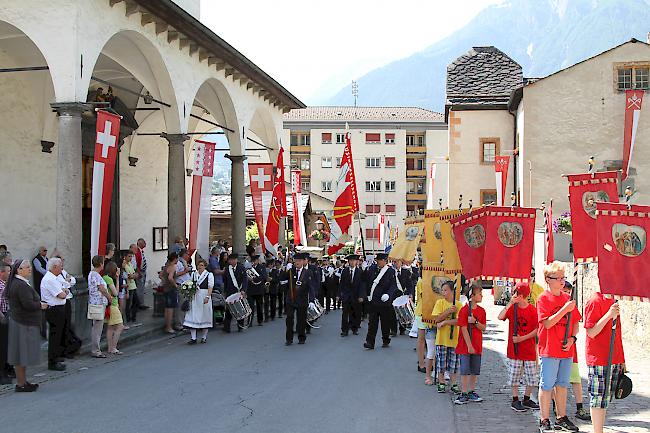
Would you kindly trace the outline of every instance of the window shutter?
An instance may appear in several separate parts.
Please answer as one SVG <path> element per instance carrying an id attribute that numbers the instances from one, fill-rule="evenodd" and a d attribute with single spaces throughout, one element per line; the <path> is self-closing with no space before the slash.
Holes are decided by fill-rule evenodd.
<path id="1" fill-rule="evenodd" d="M 396 205 L 391 205 L 387 204 L 385 205 L 386 211 L 386 213 L 395 213 L 396 211 Z"/>
<path id="2" fill-rule="evenodd" d="M 395 167 L 395 157 L 386 157 L 385 160 L 385 166 L 388 167 Z"/>
<path id="3" fill-rule="evenodd" d="M 394 140 L 395 138 L 395 134 L 393 133 L 386 133 L 385 136 L 386 136 L 386 140 L 392 140 L 390 139 Z"/>
<path id="4" fill-rule="evenodd" d="M 331 142 L 332 140 L 332 133 L 322 133 L 322 142 Z"/>
<path id="5" fill-rule="evenodd" d="M 380 142 L 380 135 L 382 134 L 376 133 L 366 133 L 366 141 L 367 143 Z"/>
<path id="6" fill-rule="evenodd" d="M 407 170 L 413 170 L 414 168 L 414 159 L 412 158 L 407 158 L 406 162 L 407 168 Z"/>

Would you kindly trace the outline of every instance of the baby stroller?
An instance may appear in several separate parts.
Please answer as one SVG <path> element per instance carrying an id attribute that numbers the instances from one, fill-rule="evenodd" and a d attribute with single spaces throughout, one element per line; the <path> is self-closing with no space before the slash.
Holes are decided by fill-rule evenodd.
<path id="1" fill-rule="evenodd" d="M 224 320 L 225 316 L 225 311 L 226 305 L 225 298 L 219 288 L 215 287 L 212 293 L 213 327 L 222 324 Z"/>

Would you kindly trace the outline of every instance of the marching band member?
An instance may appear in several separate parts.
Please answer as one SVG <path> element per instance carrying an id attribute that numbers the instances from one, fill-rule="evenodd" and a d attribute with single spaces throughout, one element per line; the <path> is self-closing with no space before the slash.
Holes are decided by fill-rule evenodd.
<path id="1" fill-rule="evenodd" d="M 396 283 L 398 292 L 397 296 L 408 295 L 413 299 L 414 291 L 414 286 L 410 267 L 404 266 L 402 260 L 397 260 L 394 264 L 396 279 Z M 391 322 L 391 336 L 396 336 L 398 327 L 397 319 L 395 318 Z M 399 331 L 400 335 L 404 335 L 406 329 L 403 325 L 399 324 Z"/>
<path id="2" fill-rule="evenodd" d="M 330 309 L 336 310 L 336 296 L 338 281 L 335 275 L 335 268 L 331 262 L 326 262 L 323 268 L 326 301 L 325 310 L 326 315 Z"/>
<path id="3" fill-rule="evenodd" d="M 265 323 L 269 320 L 274 320 L 276 315 L 276 308 L 278 300 L 280 270 L 276 260 L 272 258 L 272 260 L 267 261 L 267 267 L 269 284 L 268 293 L 265 299 Z"/>
<path id="4" fill-rule="evenodd" d="M 249 326 L 252 326 L 253 320 L 253 315 L 256 314 L 257 318 L 258 326 L 262 326 L 264 319 L 264 305 L 265 285 L 267 278 L 266 266 L 260 262 L 260 255 L 256 254 L 251 255 L 252 267 L 258 275 L 253 277 L 248 277 L 249 283 L 247 293 L 249 296 L 249 302 L 252 312 L 249 319 Z"/>
<path id="5" fill-rule="evenodd" d="M 294 259 L 295 267 L 289 269 L 289 288 L 286 299 L 286 338 L 285 345 L 289 346 L 293 343 L 294 327 L 294 318 L 296 322 L 296 331 L 298 335 L 298 344 L 304 344 L 306 340 L 307 316 L 307 309 L 313 303 L 315 296 L 314 274 L 307 266 L 309 254 L 300 252 L 294 255 Z"/>
<path id="6" fill-rule="evenodd" d="M 363 273 L 360 267 L 358 267 L 359 255 L 349 255 L 347 258 L 349 266 L 344 268 L 341 273 L 340 282 L 340 297 L 342 301 L 342 309 L 341 336 L 347 336 L 350 328 L 354 335 L 358 335 L 358 330 L 360 326 L 361 312 L 361 304 L 364 294 L 364 282 Z"/>
<path id="7" fill-rule="evenodd" d="M 278 318 L 283 318 L 283 312 L 285 309 L 285 302 L 288 291 L 289 285 L 289 275 L 287 267 L 283 265 L 282 260 L 276 260 L 276 269 L 278 269 L 279 273 L 278 306 Z M 287 263 L 288 266 L 291 263 Z"/>
<path id="8" fill-rule="evenodd" d="M 238 292 L 242 293 L 242 296 L 246 296 L 248 281 L 243 264 L 238 263 L 239 254 L 233 253 L 228 256 L 228 265 L 225 273 L 224 274 L 224 297 L 227 297 Z M 225 309 L 224 328 L 224 332 L 229 333 L 231 324 L 232 316 L 228 307 Z M 238 321 L 238 332 L 244 327 L 244 321 Z"/>
<path id="9" fill-rule="evenodd" d="M 381 321 L 381 329 L 383 342 L 382 347 L 388 347 L 390 343 L 390 334 L 389 327 L 391 323 L 391 315 L 395 321 L 395 315 L 391 303 L 397 289 L 395 273 L 394 269 L 387 264 L 388 254 L 384 253 L 377 253 L 376 258 L 376 264 L 371 265 L 368 269 L 366 281 L 371 285 L 368 297 L 369 305 L 368 311 L 369 315 L 369 322 L 368 331 L 364 347 L 371 350 L 374 349 L 375 339 L 380 319 Z"/>

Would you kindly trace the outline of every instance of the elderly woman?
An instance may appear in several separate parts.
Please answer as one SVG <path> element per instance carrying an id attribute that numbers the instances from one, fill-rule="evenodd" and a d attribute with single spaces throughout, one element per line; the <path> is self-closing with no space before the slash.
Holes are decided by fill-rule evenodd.
<path id="1" fill-rule="evenodd" d="M 123 325 L 123 320 L 118 303 L 118 290 L 120 274 L 119 269 L 114 262 L 109 262 L 104 269 L 104 274 L 103 278 L 107 285 L 112 298 L 110 305 L 110 314 L 106 323 L 108 327 L 106 334 L 109 354 L 122 355 L 123 353 L 117 349 L 117 345 L 121 333 L 124 328 Z"/>
<path id="2" fill-rule="evenodd" d="M 105 309 L 108 304 L 112 302 L 113 296 L 108 290 L 107 284 L 100 274 L 103 270 L 104 262 L 104 257 L 100 256 L 94 256 L 91 261 L 93 268 L 88 275 L 89 313 L 89 318 L 92 322 L 91 339 L 91 356 L 97 358 L 106 358 L 106 355 L 102 353 L 100 344 L 104 321 L 104 317 L 91 317 L 91 308 L 96 309 L 102 307 Z"/>
<path id="3" fill-rule="evenodd" d="M 184 321 L 184 327 L 189 328 L 191 333 L 191 338 L 188 344 L 196 344 L 197 334 L 197 329 L 202 330 L 202 334 L 201 343 L 207 343 L 207 338 L 208 330 L 212 325 L 212 311 L 211 296 L 214 285 L 214 276 L 211 272 L 207 271 L 207 264 L 205 260 L 201 259 L 197 265 L 197 270 L 193 272 L 192 279 L 197 285 L 197 290 L 194 297 L 191 302 L 190 310 L 186 313 Z"/>
<path id="4" fill-rule="evenodd" d="M 26 260 L 17 260 L 12 268 L 6 292 L 11 312 L 8 341 L 8 362 L 15 367 L 17 383 L 15 387 L 15 392 L 32 392 L 38 390 L 38 384 L 32 384 L 26 381 L 26 367 L 40 364 L 40 350 L 41 340 L 40 336 L 41 310 L 48 308 L 46 303 L 41 302 L 40 297 L 30 285 L 29 280 L 32 273 L 31 263 Z"/>

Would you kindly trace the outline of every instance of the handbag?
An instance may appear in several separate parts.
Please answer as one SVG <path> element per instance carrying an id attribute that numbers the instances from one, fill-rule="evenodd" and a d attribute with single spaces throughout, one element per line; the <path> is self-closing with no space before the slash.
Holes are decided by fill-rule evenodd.
<path id="1" fill-rule="evenodd" d="M 105 310 L 105 306 L 100 304 L 99 305 L 93 304 L 88 304 L 88 309 L 87 318 L 90 320 L 104 320 Z"/>
<path id="2" fill-rule="evenodd" d="M 190 301 L 188 300 L 184 300 L 181 306 L 181 310 L 184 312 L 186 312 L 190 310 Z"/>

